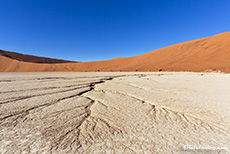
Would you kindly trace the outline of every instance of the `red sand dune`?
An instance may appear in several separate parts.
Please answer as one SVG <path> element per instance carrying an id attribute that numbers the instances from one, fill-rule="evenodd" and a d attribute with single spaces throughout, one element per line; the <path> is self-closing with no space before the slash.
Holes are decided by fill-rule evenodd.
<path id="1" fill-rule="evenodd" d="M 0 51 L 0 55 L 13 59 L 20 61 L 28 62 L 37 63 L 63 63 L 72 62 L 74 61 L 70 61 L 57 59 L 42 57 L 39 57 L 30 55 L 26 55 L 18 53 L 12 52 L 1 50 Z"/>
<path id="2" fill-rule="evenodd" d="M 18 58 L 11 58 L 0 55 L 0 72 L 25 72 L 64 71 L 62 72 L 71 71 L 157 71 L 161 69 L 165 70 L 180 71 L 193 71 L 197 72 L 202 71 L 209 69 L 213 69 L 220 70 L 223 72 L 230 72 L 230 32 L 226 32 L 219 34 L 213 36 L 181 43 L 156 50 L 150 52 L 142 55 L 128 58 L 116 58 L 111 60 L 103 61 L 90 62 L 68 63 L 58 63 L 52 64 L 42 63 L 34 63 L 34 61 L 24 62 L 26 61 L 19 61 Z"/>

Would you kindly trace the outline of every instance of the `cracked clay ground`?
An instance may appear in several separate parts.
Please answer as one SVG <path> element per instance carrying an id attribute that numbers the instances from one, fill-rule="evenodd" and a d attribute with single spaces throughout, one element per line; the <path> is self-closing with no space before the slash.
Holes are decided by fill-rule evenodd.
<path id="1" fill-rule="evenodd" d="M 230 74 L 212 73 L 207 74 L 201 73 L 177 72 L 179 73 L 127 73 L 121 72 L 117 73 L 113 72 L 109 73 L 98 72 L 86 73 L 0 73 L 0 153 L 5 154 L 18 153 L 72 153 L 70 154 L 81 153 L 85 154 L 94 153 L 144 153 L 148 154 L 197 153 L 229 153 L 229 150 L 184 150 L 184 145 L 199 146 L 225 147 L 229 148 L 230 133 Z"/>

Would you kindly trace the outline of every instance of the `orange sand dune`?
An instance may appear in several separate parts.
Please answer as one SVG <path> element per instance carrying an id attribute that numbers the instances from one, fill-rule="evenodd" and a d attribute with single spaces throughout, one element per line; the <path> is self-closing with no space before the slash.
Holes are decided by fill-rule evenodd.
<path id="1" fill-rule="evenodd" d="M 42 57 L 39 57 L 30 55 L 26 55 L 14 52 L 4 51 L 5 50 L 0 50 L 0 55 L 13 59 L 20 61 L 28 62 L 39 63 L 63 63 L 72 62 L 74 61 L 70 61 L 57 59 Z"/>
<path id="2" fill-rule="evenodd" d="M 59 63 L 51 64 L 27 62 L 20 61 L 0 55 L 0 72 L 34 72 L 61 71 L 65 72 L 70 71 L 157 71 L 161 69 L 165 70 L 180 71 L 203 71 L 209 69 L 213 69 L 220 70 L 224 72 L 230 72 L 230 32 L 227 32 L 219 34 L 213 36 L 204 38 L 181 43 L 156 50 L 150 52 L 142 55 L 128 58 L 116 58 L 111 60 L 103 61 L 90 62 L 68 63 Z"/>

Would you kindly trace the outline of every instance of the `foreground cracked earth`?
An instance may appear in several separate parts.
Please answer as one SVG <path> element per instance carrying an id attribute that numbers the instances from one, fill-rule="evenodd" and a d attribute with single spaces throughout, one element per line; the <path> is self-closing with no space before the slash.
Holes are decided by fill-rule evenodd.
<path id="1" fill-rule="evenodd" d="M 121 73 L 0 73 L 0 143 L 1 153 L 97 153 L 144 153 L 148 154 L 157 153 L 161 154 L 176 153 L 229 153 L 229 150 L 184 150 L 184 145 L 197 146 L 224 147 L 229 149 L 230 131 L 230 97 L 229 93 L 230 81 L 230 74 L 177 73 Z"/>

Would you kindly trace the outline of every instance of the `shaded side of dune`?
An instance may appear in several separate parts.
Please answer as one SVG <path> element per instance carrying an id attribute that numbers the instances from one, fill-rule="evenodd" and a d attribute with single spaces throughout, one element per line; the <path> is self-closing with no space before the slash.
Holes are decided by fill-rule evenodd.
<path id="1" fill-rule="evenodd" d="M 8 57 L 8 58 L 16 60 L 25 62 L 40 63 L 50 63 L 48 64 L 57 63 L 65 63 L 74 62 L 72 61 L 64 60 L 51 58 L 41 57 L 34 56 L 30 55 L 26 55 L 14 52 L 7 51 L 1 50 L 0 51 L 0 55 L 5 56 L 3 57 Z"/>

